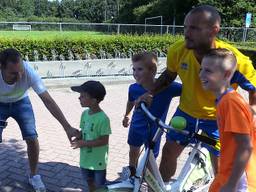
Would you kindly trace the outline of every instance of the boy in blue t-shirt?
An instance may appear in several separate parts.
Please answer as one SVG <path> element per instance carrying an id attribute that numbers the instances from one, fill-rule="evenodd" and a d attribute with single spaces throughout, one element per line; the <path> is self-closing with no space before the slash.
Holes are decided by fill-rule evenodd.
<path id="1" fill-rule="evenodd" d="M 80 164 L 82 175 L 85 180 L 86 187 L 85 191 L 92 191 L 105 185 L 106 179 L 106 171 L 108 156 L 108 149 L 109 135 L 111 134 L 110 121 L 108 117 L 100 107 L 99 103 L 103 100 L 106 93 L 104 86 L 98 81 L 88 81 L 80 86 L 75 86 L 71 87 L 72 90 L 80 93 L 79 101 L 82 107 L 88 107 L 82 114 L 80 123 L 81 133 L 81 137 L 76 139 L 72 143 L 73 149 L 80 148 Z"/>
<path id="2" fill-rule="evenodd" d="M 150 120 L 149 120 L 141 110 L 135 109 L 132 116 L 131 123 L 129 115 L 135 104 L 136 99 L 145 93 L 151 91 L 154 87 L 155 77 L 157 70 L 157 57 L 153 53 L 146 52 L 137 54 L 132 57 L 133 73 L 136 83 L 130 85 L 128 95 L 128 100 L 124 117 L 122 122 L 124 127 L 128 127 L 130 123 L 128 138 L 128 143 L 130 147 L 129 156 L 129 168 L 130 176 L 134 176 L 136 171 L 136 166 L 140 151 L 140 148 L 144 143 L 147 148 L 148 144 L 148 139 L 153 137 L 157 129 L 156 125 Z M 181 95 L 182 85 L 176 82 L 172 82 L 168 87 L 157 94 L 152 98 L 153 100 L 149 110 L 153 115 L 159 118 L 163 121 L 165 121 L 170 103 L 172 98 Z M 160 137 L 156 144 L 154 150 L 154 154 L 156 158 L 159 152 L 160 142 Z"/>

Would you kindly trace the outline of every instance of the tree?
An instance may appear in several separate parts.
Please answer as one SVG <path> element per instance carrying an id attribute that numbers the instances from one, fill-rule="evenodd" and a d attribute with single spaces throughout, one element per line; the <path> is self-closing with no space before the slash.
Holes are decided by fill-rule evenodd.
<path id="1" fill-rule="evenodd" d="M 254 13 L 254 16 L 256 16 L 256 1 L 254 0 L 235 0 L 237 1 L 229 0 L 224 1 L 222 0 L 199 0 L 199 3 L 197 4 L 208 4 L 216 7 L 220 13 L 222 18 L 222 26 L 231 26 L 242 27 L 246 24 L 244 24 L 245 18 L 246 13 L 249 12 Z"/>

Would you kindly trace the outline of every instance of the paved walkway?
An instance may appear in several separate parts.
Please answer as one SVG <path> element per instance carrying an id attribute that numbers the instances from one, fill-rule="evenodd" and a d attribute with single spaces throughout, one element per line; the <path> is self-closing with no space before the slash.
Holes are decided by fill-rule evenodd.
<path id="1" fill-rule="evenodd" d="M 60 125 L 51 115 L 46 109 L 40 99 L 36 96 L 34 92 L 30 91 L 30 95 L 34 109 L 40 144 L 40 156 L 39 171 L 47 187 L 47 191 L 51 192 L 68 191 L 73 191 L 69 189 L 81 189 L 83 185 L 82 182 L 79 167 L 79 150 L 73 150 L 70 145 L 63 129 Z M 18 126 L 14 120 L 8 118 L 8 126 L 3 135 L 4 142 L 0 146 L 0 192 L 22 192 L 33 191 L 27 183 L 28 166 L 25 143 L 22 141 L 20 132 Z M 126 143 L 128 129 L 123 128 L 121 124 L 122 116 L 124 113 L 127 97 L 128 82 L 122 83 L 117 84 L 106 84 L 107 95 L 105 99 L 102 103 L 102 108 L 109 116 L 111 120 L 112 131 L 113 133 L 110 138 L 110 144 L 109 163 L 107 177 L 110 181 L 118 178 L 118 174 L 121 170 L 122 166 L 127 165 L 128 161 L 128 147 Z M 49 89 L 50 93 L 65 114 L 66 117 L 74 127 L 78 127 L 80 116 L 82 109 L 78 100 L 78 94 L 70 91 L 68 88 L 62 88 L 60 89 Z M 169 116 L 173 113 L 178 103 L 178 98 L 173 101 Z M 182 155 L 179 162 L 181 165 L 186 156 Z"/>

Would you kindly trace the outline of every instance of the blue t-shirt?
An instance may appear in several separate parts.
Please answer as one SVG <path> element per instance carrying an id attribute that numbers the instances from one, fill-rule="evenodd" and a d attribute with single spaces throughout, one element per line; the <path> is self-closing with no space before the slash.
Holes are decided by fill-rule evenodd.
<path id="1" fill-rule="evenodd" d="M 162 119 L 160 120 L 165 121 L 170 103 L 173 97 L 180 96 L 182 91 L 182 86 L 181 84 L 176 82 L 172 82 L 168 87 L 157 94 L 153 97 L 153 100 L 151 106 L 149 107 L 149 111 L 156 117 Z M 130 127 L 133 128 L 138 128 L 142 130 L 147 128 L 149 123 L 151 124 L 152 122 L 145 115 L 143 111 L 139 109 L 135 109 L 133 113 L 131 122 Z M 134 101 L 140 96 L 147 92 L 142 86 L 137 83 L 135 83 L 130 85 L 129 90 L 128 100 L 132 102 Z"/>

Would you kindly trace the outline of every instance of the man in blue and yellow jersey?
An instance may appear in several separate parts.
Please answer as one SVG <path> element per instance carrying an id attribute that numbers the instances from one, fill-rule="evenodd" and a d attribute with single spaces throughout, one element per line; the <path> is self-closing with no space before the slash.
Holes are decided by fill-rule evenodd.
<path id="1" fill-rule="evenodd" d="M 231 50 L 236 56 L 238 62 L 237 70 L 231 82 L 235 89 L 238 85 L 249 92 L 249 99 L 255 115 L 256 107 L 256 73 L 251 61 L 248 57 L 245 56 L 232 46 L 215 38 L 219 31 L 221 19 L 218 12 L 213 6 L 203 5 L 193 9 L 186 15 L 184 23 L 184 33 L 185 39 L 174 44 L 168 49 L 167 64 L 167 68 L 160 76 L 156 82 L 154 91 L 150 94 L 154 94 L 165 88 L 169 84 L 179 75 L 183 85 L 180 103 L 174 116 L 182 116 L 186 118 L 188 123 L 186 129 L 192 131 L 197 131 L 196 128 L 200 129 L 210 137 L 215 139 L 219 139 L 219 134 L 216 122 L 216 114 L 215 101 L 216 97 L 210 92 L 203 89 L 199 78 L 200 65 L 203 57 L 211 48 L 225 48 Z M 185 147 L 189 142 L 186 137 L 170 131 L 167 135 L 167 140 L 164 146 L 160 166 L 160 171 L 164 181 L 168 181 L 175 174 L 177 163 L 177 159 Z M 211 153 L 211 160 L 216 174 L 217 172 L 219 151 L 208 146 L 208 148 Z"/>

